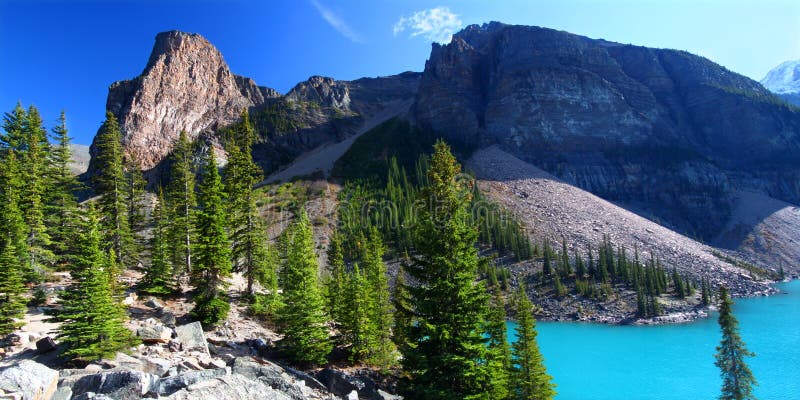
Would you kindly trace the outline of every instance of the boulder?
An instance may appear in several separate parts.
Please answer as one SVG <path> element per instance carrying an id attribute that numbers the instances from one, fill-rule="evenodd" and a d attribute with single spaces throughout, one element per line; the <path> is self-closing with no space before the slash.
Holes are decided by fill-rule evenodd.
<path id="1" fill-rule="evenodd" d="M 63 387 L 59 387 L 56 391 L 51 400 L 71 400 L 72 398 L 72 391 L 71 387 L 67 386 Z"/>
<path id="2" fill-rule="evenodd" d="M 162 323 L 167 326 L 173 328 L 176 326 L 176 318 L 174 313 L 160 309 L 158 315 Z"/>
<path id="3" fill-rule="evenodd" d="M 31 360 L 23 360 L 18 363 L 0 370 L 0 391 L 11 394 L 17 393 L 22 400 L 47 400 L 51 399 L 57 389 L 59 375 L 57 371 Z"/>
<path id="4" fill-rule="evenodd" d="M 167 343 L 172 337 L 172 329 L 158 323 L 146 323 L 137 330 L 137 335 L 139 336 L 143 343 L 149 344 L 158 343 Z"/>
<path id="5" fill-rule="evenodd" d="M 230 368 L 224 368 L 220 369 L 184 372 L 180 375 L 159 379 L 153 387 L 152 394 L 160 396 L 168 396 L 178 391 L 196 383 L 228 375 L 232 372 Z"/>
<path id="6" fill-rule="evenodd" d="M 160 377 L 167 375 L 172 365 L 169 361 L 161 358 L 150 357 L 143 360 L 143 371 Z"/>
<path id="7" fill-rule="evenodd" d="M 262 382 L 268 386 L 285 394 L 295 400 L 300 400 L 305 398 L 302 388 L 304 384 L 299 384 L 279 366 L 266 360 L 261 360 L 257 361 L 251 357 L 239 357 L 234 360 L 233 365 L 233 372 L 251 379 L 256 379 Z"/>
<path id="8" fill-rule="evenodd" d="M 121 352 L 118 352 L 114 361 L 113 364 L 119 367 L 124 368 L 141 371 L 145 367 L 142 361 L 138 359 Z"/>
<path id="9" fill-rule="evenodd" d="M 19 346 L 24 345 L 28 343 L 28 337 L 26 334 L 18 333 L 12 333 L 7 335 L 6 339 L 6 343 L 11 346 Z"/>
<path id="10" fill-rule="evenodd" d="M 348 374 L 343 371 L 330 368 L 326 368 L 315 374 L 316 378 L 325 386 L 325 389 L 339 396 L 348 396 L 351 392 L 356 391 L 361 398 L 376 399 L 380 399 L 379 395 L 372 380 L 359 378 Z"/>
<path id="11" fill-rule="evenodd" d="M 181 343 L 181 349 L 185 351 L 196 350 L 203 352 L 207 354 L 209 353 L 206 339 L 200 322 L 194 322 L 192 323 L 176 327 L 177 341 Z"/>
<path id="12" fill-rule="evenodd" d="M 46 353 L 56 349 L 57 346 L 53 338 L 49 336 L 46 336 L 36 341 L 36 348 L 39 353 Z"/>
<path id="13" fill-rule="evenodd" d="M 182 400 L 211 399 L 224 400 L 288 400 L 291 399 L 284 394 L 266 385 L 262 382 L 256 381 L 237 374 L 233 374 L 193 384 L 170 395 L 167 399 Z"/>
<path id="14" fill-rule="evenodd" d="M 99 395 L 105 395 L 116 400 L 132 400 L 141 398 L 150 391 L 157 378 L 155 376 L 145 372 L 129 370 L 110 370 L 81 377 L 72 387 L 73 394 L 76 396 L 92 393 Z"/>
<path id="15" fill-rule="evenodd" d="M 153 297 L 150 297 L 145 303 L 145 305 L 151 308 L 156 309 L 162 309 L 164 306 L 159 300 Z"/>
<path id="16" fill-rule="evenodd" d="M 126 297 L 122 300 L 123 305 L 129 306 L 133 305 L 136 301 L 138 297 L 136 293 L 130 292 L 132 293 L 128 293 Z"/>

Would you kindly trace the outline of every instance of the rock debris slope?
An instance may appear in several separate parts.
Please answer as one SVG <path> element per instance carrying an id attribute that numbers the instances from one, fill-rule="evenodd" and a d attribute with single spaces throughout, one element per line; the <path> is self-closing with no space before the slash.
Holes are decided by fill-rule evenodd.
<path id="1" fill-rule="evenodd" d="M 584 254 L 589 245 L 596 246 L 600 243 L 604 234 L 608 234 L 614 244 L 625 246 L 631 254 L 638 247 L 642 261 L 654 254 L 668 267 L 676 267 L 680 272 L 697 280 L 708 278 L 714 285 L 725 284 L 737 295 L 753 295 L 770 292 L 767 284 L 750 278 L 750 273 L 723 261 L 712 253 L 712 248 L 695 241 L 615 205 L 579 188 L 564 182 L 534 166 L 515 157 L 495 146 L 475 152 L 466 165 L 468 169 L 474 171 L 482 189 L 487 190 L 490 196 L 525 221 L 533 236 L 540 240 L 565 238 L 568 243 Z"/>
<path id="2" fill-rule="evenodd" d="M 480 26 L 473 24 L 455 35 L 449 45 L 434 44 L 420 84 L 414 112 L 417 123 L 445 135 L 448 140 L 483 147 L 494 144 L 556 176 L 604 198 L 634 206 L 645 215 L 653 215 L 682 232 L 710 240 L 725 226 L 734 206 L 733 194 L 741 189 L 755 191 L 792 204 L 800 204 L 800 111 L 787 105 L 755 81 L 732 72 L 704 58 L 686 52 L 621 44 L 539 27 L 508 25 L 494 22 Z"/>

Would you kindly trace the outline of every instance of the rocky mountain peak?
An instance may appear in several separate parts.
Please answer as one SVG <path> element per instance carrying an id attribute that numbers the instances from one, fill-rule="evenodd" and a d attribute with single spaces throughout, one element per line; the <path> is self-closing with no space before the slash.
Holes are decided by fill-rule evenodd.
<path id="1" fill-rule="evenodd" d="M 350 107 L 350 100 L 349 87 L 346 82 L 337 81 L 330 77 L 316 76 L 312 76 L 307 81 L 297 84 L 287 95 L 288 100 L 301 101 L 316 103 L 322 106 L 330 107 L 341 110 L 348 110 Z"/>
<path id="2" fill-rule="evenodd" d="M 800 60 L 795 60 L 782 63 L 768 72 L 766 76 L 761 81 L 762 85 L 773 92 L 779 94 L 783 94 L 800 93 Z"/>
<path id="3" fill-rule="evenodd" d="M 144 171 L 153 168 L 169 154 L 181 131 L 186 131 L 190 139 L 196 139 L 201 133 L 211 131 L 236 121 L 243 109 L 263 104 L 267 99 L 278 97 L 278 93 L 271 89 L 257 86 L 253 80 L 232 74 L 221 54 L 210 42 L 200 35 L 176 31 L 158 33 L 148 62 L 142 74 L 131 80 L 116 82 L 109 89 L 107 109 L 117 115 L 123 134 L 123 142 L 127 157 L 136 162 Z"/>

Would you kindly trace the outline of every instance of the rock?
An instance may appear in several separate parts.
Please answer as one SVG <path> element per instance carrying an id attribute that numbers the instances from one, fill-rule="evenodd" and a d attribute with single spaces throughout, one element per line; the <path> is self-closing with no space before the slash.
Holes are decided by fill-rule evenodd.
<path id="1" fill-rule="evenodd" d="M 131 292 L 127 294 L 127 296 L 122 300 L 123 305 L 129 306 L 134 305 L 138 297 L 135 292 Z"/>
<path id="2" fill-rule="evenodd" d="M 292 399 L 300 400 L 305 398 L 302 388 L 298 383 L 279 366 L 266 360 L 261 360 L 257 361 L 251 357 L 239 357 L 234 360 L 232 371 L 236 374 L 261 381 L 268 386 L 274 389 L 284 393 Z"/>
<path id="3" fill-rule="evenodd" d="M 63 387 L 59 387 L 56 391 L 51 400 L 71 400 L 72 398 L 72 391 L 71 387 L 67 386 Z"/>
<path id="4" fill-rule="evenodd" d="M 159 317 L 162 323 L 167 326 L 173 329 L 176 325 L 176 318 L 174 313 L 161 309 L 159 313 Z"/>
<path id="5" fill-rule="evenodd" d="M 175 340 L 170 340 L 167 345 L 167 349 L 172 352 L 177 352 L 181 350 L 181 343 Z"/>
<path id="6" fill-rule="evenodd" d="M 13 346 L 20 346 L 24 345 L 28 343 L 28 338 L 26 334 L 20 333 L 12 333 L 7 335 L 5 340 L 8 345 Z"/>
<path id="7" fill-rule="evenodd" d="M 96 363 L 91 363 L 84 367 L 84 370 L 92 372 L 99 372 L 104 370 L 105 369 L 103 366 Z"/>
<path id="8" fill-rule="evenodd" d="M 137 330 L 137 335 L 139 336 L 143 343 L 151 344 L 156 343 L 167 343 L 172 337 L 172 329 L 157 323 L 146 323 Z"/>
<path id="9" fill-rule="evenodd" d="M 161 358 L 151 357 L 144 359 L 143 366 L 143 371 L 154 375 L 160 377 L 167 375 L 169 371 L 173 366 L 169 361 Z"/>
<path id="10" fill-rule="evenodd" d="M 347 399 L 350 400 L 359 400 L 359 396 L 357 391 L 355 389 L 347 394 Z"/>
<path id="11" fill-rule="evenodd" d="M 114 364 L 119 367 L 124 368 L 135 370 L 143 370 L 144 366 L 143 362 L 138 359 L 121 352 L 118 352 L 114 361 Z"/>
<path id="12" fill-rule="evenodd" d="M 176 376 L 168 377 L 159 379 L 153 387 L 152 393 L 161 396 L 168 396 L 195 383 L 223 376 L 230 375 L 232 369 L 228 368 L 220 368 L 222 369 L 194 371 L 185 372 Z"/>
<path id="13" fill-rule="evenodd" d="M 227 366 L 226 362 L 222 360 L 218 359 L 210 358 L 206 357 L 198 360 L 200 364 L 203 368 L 209 369 L 216 368 L 223 368 Z"/>
<path id="14" fill-rule="evenodd" d="M 207 354 L 209 353 L 206 339 L 200 322 L 194 322 L 189 324 L 176 327 L 175 329 L 177 336 L 177 341 L 181 343 L 181 350 L 186 351 L 197 350 Z"/>
<path id="15" fill-rule="evenodd" d="M 403 398 L 402 396 L 394 395 L 386 392 L 378 388 L 377 392 L 380 400 L 402 400 Z"/>
<path id="16" fill-rule="evenodd" d="M 164 306 L 159 300 L 153 297 L 150 297 L 144 304 L 149 307 L 155 309 L 162 309 Z"/>
<path id="17" fill-rule="evenodd" d="M 202 382 L 196 383 L 169 396 L 168 399 L 181 400 L 216 399 L 217 400 L 289 400 L 290 398 L 259 381 L 250 379 L 243 376 L 234 374 L 235 375 L 225 376 Z"/>
<path id="18" fill-rule="evenodd" d="M 41 354 L 49 352 L 55 350 L 57 346 L 53 338 L 49 336 L 46 336 L 36 341 L 36 346 L 37 352 Z"/>
<path id="19" fill-rule="evenodd" d="M 367 386 L 365 382 L 355 377 L 351 376 L 340 370 L 330 368 L 326 368 L 316 374 L 317 379 L 323 384 L 328 391 L 338 396 L 346 396 L 350 393 L 355 391 L 363 396 L 367 396 Z M 373 387 L 372 393 L 369 393 L 370 396 L 375 393 Z"/>
<path id="20" fill-rule="evenodd" d="M 93 393 L 100 395 L 105 395 L 116 400 L 128 400 L 139 399 L 149 392 L 151 388 L 158 378 L 146 372 L 129 370 L 111 370 L 81 377 L 72 387 L 72 391 L 76 397 L 84 394 Z"/>
<path id="21" fill-rule="evenodd" d="M 27 334 L 28 338 L 28 341 L 34 343 L 41 339 L 44 336 L 38 333 L 33 332 Z"/>
<path id="22" fill-rule="evenodd" d="M 20 394 L 23 400 L 49 400 L 54 394 L 57 388 L 59 376 L 58 372 L 34 361 L 28 360 L 22 360 L 20 362 L 0 370 L 0 390 L 6 393 L 16 393 Z"/>

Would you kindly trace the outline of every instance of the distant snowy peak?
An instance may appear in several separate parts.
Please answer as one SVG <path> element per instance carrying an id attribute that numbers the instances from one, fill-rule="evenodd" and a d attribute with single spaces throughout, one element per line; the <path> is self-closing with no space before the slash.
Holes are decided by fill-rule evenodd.
<path id="1" fill-rule="evenodd" d="M 785 62 L 768 72 L 764 79 L 760 80 L 762 85 L 771 91 L 777 94 L 793 94 L 800 93 L 800 60 L 796 60 Z"/>

